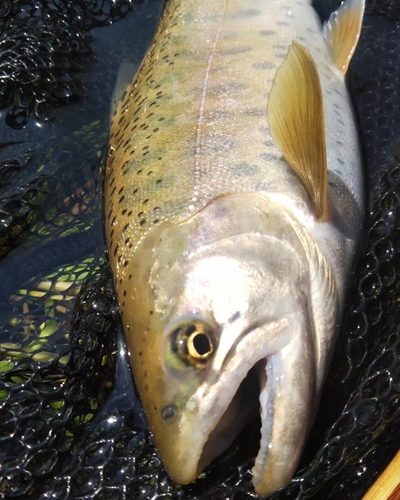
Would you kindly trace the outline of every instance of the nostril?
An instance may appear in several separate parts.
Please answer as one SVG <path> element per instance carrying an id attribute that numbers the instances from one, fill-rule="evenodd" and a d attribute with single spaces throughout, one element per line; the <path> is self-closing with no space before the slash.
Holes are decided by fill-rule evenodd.
<path id="1" fill-rule="evenodd" d="M 161 412 L 161 415 L 164 420 L 171 420 L 176 416 L 177 410 L 176 412 L 176 407 L 173 405 L 168 405 L 164 407 Z"/>

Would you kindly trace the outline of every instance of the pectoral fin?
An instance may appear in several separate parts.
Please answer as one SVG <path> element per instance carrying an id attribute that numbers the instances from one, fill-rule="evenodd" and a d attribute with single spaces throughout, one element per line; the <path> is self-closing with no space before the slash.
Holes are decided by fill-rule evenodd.
<path id="1" fill-rule="evenodd" d="M 333 59 L 337 67 L 345 74 L 353 54 L 357 45 L 360 34 L 365 5 L 365 0 L 346 0 L 340 5 L 339 9 L 332 13 L 328 21 L 324 24 L 323 31 L 324 36 L 327 42 L 330 47 Z"/>
<path id="2" fill-rule="evenodd" d="M 270 93 L 268 107 L 268 118 L 272 139 L 281 150 L 290 165 L 301 181 L 311 198 L 315 215 L 318 220 L 325 221 L 329 219 L 327 199 L 327 164 L 324 123 L 323 100 L 319 76 L 313 59 L 310 54 L 300 43 L 293 41 L 286 58 L 278 70 Z"/>

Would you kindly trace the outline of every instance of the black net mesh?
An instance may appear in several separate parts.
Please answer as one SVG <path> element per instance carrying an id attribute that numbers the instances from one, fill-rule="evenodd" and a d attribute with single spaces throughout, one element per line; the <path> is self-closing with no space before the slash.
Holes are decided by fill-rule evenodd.
<path id="1" fill-rule="evenodd" d="M 0 3 L 0 45 L 0 76 L 2 113 L 2 143 L 0 147 L 0 401 L 0 499 L 80 499 L 254 499 L 250 470 L 257 450 L 258 428 L 253 424 L 192 485 L 176 488 L 169 480 L 153 446 L 139 400 L 136 395 L 117 312 L 109 266 L 104 257 L 101 207 L 103 152 L 107 142 L 109 102 L 118 64 L 126 59 L 139 61 L 150 41 L 162 7 L 162 0 L 149 0 L 132 10 L 134 1 L 38 1 Z M 288 487 L 270 498 L 358 499 L 397 450 L 400 439 L 400 337 L 399 333 L 400 211 L 400 42 L 396 2 L 371 0 L 368 5 L 369 16 L 349 76 L 357 111 L 369 185 L 371 214 L 366 227 L 367 237 L 349 295 L 345 318 L 318 414 L 297 474 Z M 339 2 L 318 0 L 316 7 L 324 18 Z M 88 38 L 87 28 L 95 28 Z"/>
<path id="2" fill-rule="evenodd" d="M 0 9 L 0 106 L 5 106 L 9 108 L 6 118 L 6 123 L 15 128 L 23 128 L 32 114 L 42 120 L 48 120 L 52 118 L 51 106 L 72 103 L 84 94 L 81 73 L 93 56 L 92 39 L 87 33 L 89 29 L 110 24 L 127 15 L 140 0 L 90 0 L 86 1 L 50 0 L 43 0 L 32 2 L 22 2 L 10 0 L 3 0 Z"/>

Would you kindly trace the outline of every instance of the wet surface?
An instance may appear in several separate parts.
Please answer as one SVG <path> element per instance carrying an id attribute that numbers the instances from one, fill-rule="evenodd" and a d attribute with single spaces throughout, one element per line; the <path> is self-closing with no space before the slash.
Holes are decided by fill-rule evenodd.
<path id="1" fill-rule="evenodd" d="M 257 450 L 258 426 L 250 426 L 223 456 L 219 457 L 193 485 L 176 488 L 165 474 L 149 435 L 140 403 L 136 396 L 119 323 L 109 268 L 105 260 L 101 205 L 103 160 L 107 141 L 110 100 L 119 64 L 125 60 L 138 62 L 149 44 L 162 7 L 161 0 L 148 0 L 139 6 L 129 2 L 86 1 L 67 8 L 67 2 L 25 2 L 23 7 L 11 0 L 0 7 L 1 47 L 10 51 L 0 53 L 0 206 L 0 468 L 0 498 L 115 499 L 133 498 L 238 499 L 254 497 L 250 471 Z M 395 453 L 400 437 L 400 351 L 398 289 L 400 270 L 400 153 L 396 153 L 400 140 L 400 47 L 397 6 L 393 1 L 370 1 L 361 38 L 349 75 L 364 154 L 371 214 L 366 221 L 366 242 L 353 276 L 344 323 L 318 414 L 296 477 L 288 487 L 270 498 L 358 499 Z M 339 2 L 316 1 L 320 14 L 326 16 Z M 22 40 L 20 32 L 31 33 Z"/>

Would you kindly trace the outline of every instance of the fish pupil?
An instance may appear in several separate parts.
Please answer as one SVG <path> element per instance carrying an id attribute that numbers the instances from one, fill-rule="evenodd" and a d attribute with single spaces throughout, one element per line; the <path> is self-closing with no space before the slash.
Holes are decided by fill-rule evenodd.
<path id="1" fill-rule="evenodd" d="M 183 361 L 198 368 L 202 368 L 206 367 L 215 350 L 217 343 L 217 336 L 207 323 L 200 321 L 196 321 L 188 323 L 183 323 L 172 331 L 172 351 L 178 354 Z"/>
<path id="2" fill-rule="evenodd" d="M 208 336 L 206 334 L 202 333 L 194 336 L 193 341 L 193 345 L 199 355 L 202 356 L 206 355 L 212 351 L 212 346 Z"/>

